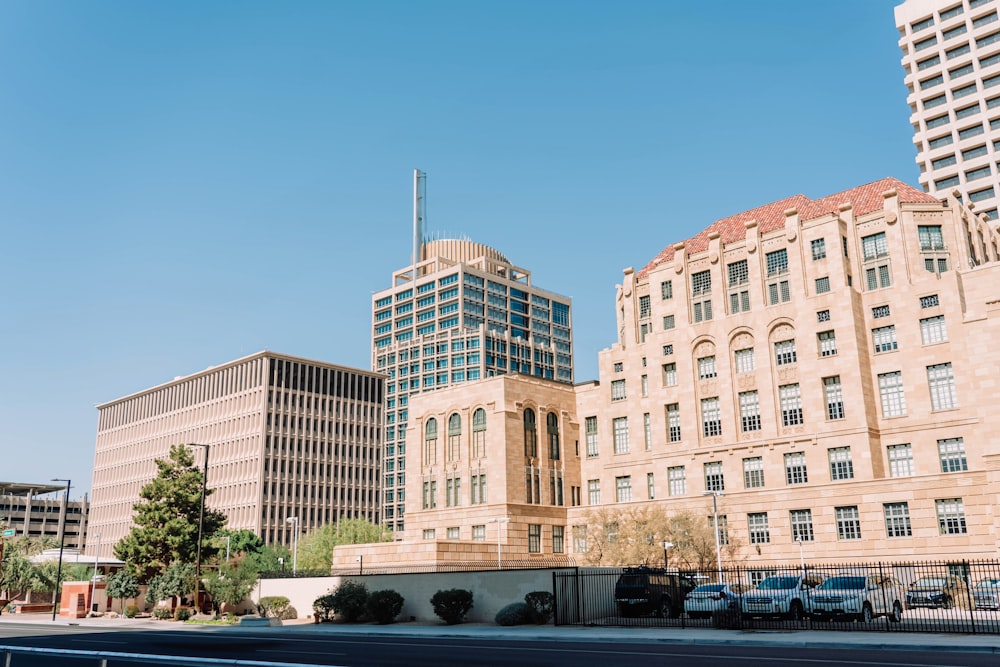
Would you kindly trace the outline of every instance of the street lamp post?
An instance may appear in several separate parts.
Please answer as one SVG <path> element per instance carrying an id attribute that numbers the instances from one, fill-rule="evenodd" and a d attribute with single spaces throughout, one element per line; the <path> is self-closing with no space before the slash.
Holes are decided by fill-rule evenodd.
<path id="1" fill-rule="evenodd" d="M 663 541 L 662 544 L 663 548 L 663 552 L 664 570 L 666 571 L 668 563 L 668 549 L 673 547 L 675 545 L 671 542 L 667 541 Z"/>
<path id="2" fill-rule="evenodd" d="M 92 579 L 90 600 L 91 612 L 92 613 L 96 612 L 94 600 L 95 596 L 96 582 L 98 574 L 98 567 L 101 543 L 101 534 L 96 532 L 97 548 L 95 557 L 94 574 Z"/>
<path id="3" fill-rule="evenodd" d="M 195 579 L 194 605 L 196 614 L 200 612 L 199 600 L 201 556 L 204 515 L 206 500 L 209 445 L 205 444 L 189 443 L 190 447 L 204 447 L 203 479 L 202 483 L 200 508 L 199 512 L 198 535 L 198 539 L 196 548 Z"/>
<path id="4" fill-rule="evenodd" d="M 58 559 L 57 574 L 55 585 L 55 590 L 53 596 L 53 606 L 52 621 L 55 621 L 61 602 L 61 575 L 65 537 L 65 531 L 66 521 L 68 517 L 68 502 L 71 485 L 71 479 L 66 479 L 54 478 L 50 481 L 66 482 L 63 512 L 60 531 L 60 546 Z M 26 528 L 25 533 L 28 533 Z"/>
<path id="5" fill-rule="evenodd" d="M 799 547 L 800 555 L 800 564 L 803 578 L 806 573 L 805 566 L 803 548 L 803 543 L 801 537 L 797 537 L 795 540 Z"/>
<path id="6" fill-rule="evenodd" d="M 717 491 L 713 490 L 703 492 L 703 495 L 711 495 L 713 499 L 713 512 L 714 534 L 717 559 L 717 565 L 719 582 L 722 583 L 721 550 L 717 502 L 718 497 L 725 495 L 723 491 Z"/>
<path id="7" fill-rule="evenodd" d="M 299 530 L 299 518 L 296 516 L 291 516 L 286 519 L 286 523 L 292 523 L 294 527 L 293 540 L 293 577 L 297 571 L 297 553 Z"/>
<path id="8" fill-rule="evenodd" d="M 498 570 L 502 569 L 501 552 L 501 524 L 510 523 L 510 517 L 503 517 L 501 518 L 496 518 L 488 520 L 488 523 L 496 523 L 498 528 L 497 537 L 497 546 Z"/>

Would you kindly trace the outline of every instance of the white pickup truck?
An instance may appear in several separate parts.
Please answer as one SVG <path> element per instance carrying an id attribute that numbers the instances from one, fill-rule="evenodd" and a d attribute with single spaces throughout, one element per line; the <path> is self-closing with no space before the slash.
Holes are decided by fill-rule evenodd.
<path id="1" fill-rule="evenodd" d="M 809 573 L 805 576 L 798 574 L 789 574 L 770 576 L 761 581 L 756 588 L 744 594 L 741 603 L 741 610 L 744 617 L 767 617 L 800 620 L 806 617 L 809 609 L 811 591 L 823 581 L 822 576 Z"/>

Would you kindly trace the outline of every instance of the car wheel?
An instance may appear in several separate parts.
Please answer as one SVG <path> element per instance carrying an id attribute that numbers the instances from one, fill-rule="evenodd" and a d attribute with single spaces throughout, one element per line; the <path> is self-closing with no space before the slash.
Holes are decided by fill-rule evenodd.
<path id="1" fill-rule="evenodd" d="M 892 610 L 888 617 L 889 621 L 895 623 L 899 623 L 902 618 L 903 610 L 902 606 L 899 601 L 894 601 L 893 605 Z"/>
<path id="2" fill-rule="evenodd" d="M 801 602 L 796 600 L 792 602 L 789 609 L 788 618 L 794 621 L 802 621 L 804 618 L 803 608 Z"/>
<path id="3" fill-rule="evenodd" d="M 858 620 L 863 623 L 870 623 L 873 618 L 873 611 L 869 603 L 864 603 L 862 610 Z"/>
<path id="4" fill-rule="evenodd" d="M 659 618 L 667 618 L 671 613 L 670 600 L 668 596 L 664 596 L 660 599 L 656 614 Z"/>

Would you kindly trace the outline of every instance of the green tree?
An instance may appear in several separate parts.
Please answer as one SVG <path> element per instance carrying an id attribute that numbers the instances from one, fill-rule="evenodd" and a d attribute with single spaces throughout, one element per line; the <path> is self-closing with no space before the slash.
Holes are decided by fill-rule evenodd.
<path id="1" fill-rule="evenodd" d="M 392 541 L 392 533 L 383 526 L 375 524 L 363 519 L 348 519 L 332 524 L 328 524 L 318 528 L 301 538 L 298 550 L 298 568 L 304 570 L 318 570 L 329 571 L 332 565 L 333 548 L 337 546 L 352 544 L 363 544 Z"/>
<path id="2" fill-rule="evenodd" d="M 196 560 L 199 526 L 199 515 L 202 505 L 203 472 L 194 465 L 194 457 L 185 445 L 173 445 L 167 460 L 155 460 L 158 470 L 158 475 L 139 492 L 142 501 L 134 505 L 134 525 L 131 531 L 115 545 L 114 551 L 117 557 L 127 562 L 141 583 L 163 573 L 172 563 L 192 563 Z M 222 513 L 205 507 L 203 535 L 207 537 L 217 534 L 224 526 L 227 519 Z M 217 551 L 217 546 L 211 539 L 203 539 L 202 558 L 208 561 Z M 207 489 L 206 494 L 211 495 L 212 489 Z"/>
<path id="3" fill-rule="evenodd" d="M 68 581 L 89 581 L 92 575 L 92 569 L 83 564 L 75 564 L 69 565 L 64 563 L 60 571 L 57 561 L 46 561 L 32 566 L 30 589 L 37 591 L 55 591 L 57 586 L 57 576 L 59 576 L 59 584 Z"/>
<path id="4" fill-rule="evenodd" d="M 134 599 L 139 596 L 140 592 L 138 581 L 133 573 L 126 569 L 122 569 L 108 577 L 106 593 L 109 598 L 116 598 L 125 601 Z"/>
<path id="5" fill-rule="evenodd" d="M 279 544 L 267 545 L 258 553 L 251 553 L 246 555 L 247 559 L 251 561 L 258 572 L 275 572 L 281 569 L 281 563 L 278 559 L 282 559 L 284 563 L 289 564 L 292 562 L 292 556 L 290 551 L 287 546 Z"/>
<path id="6" fill-rule="evenodd" d="M 2 563 L 0 563 L 0 590 L 4 593 L 0 597 L 7 599 L 21 599 L 31 587 L 34 575 L 32 564 L 24 554 L 15 548 L 9 547 L 4 550 Z"/>
<path id="7" fill-rule="evenodd" d="M 253 531 L 245 529 L 237 530 L 223 530 L 215 535 L 215 545 L 220 556 L 224 556 L 227 550 L 227 541 L 230 558 L 259 554 L 265 549 L 264 541 Z"/>
<path id="8" fill-rule="evenodd" d="M 149 582 L 147 590 L 147 600 L 154 604 L 162 600 L 194 594 L 195 575 L 194 564 L 188 563 L 174 562 L 165 569 L 162 574 L 153 577 Z"/>
<path id="9" fill-rule="evenodd" d="M 212 572 L 207 576 L 206 588 L 216 602 L 234 607 L 240 604 L 249 596 L 257 582 L 258 572 L 253 561 L 245 557 L 237 559 L 233 559 L 228 563 L 223 563 L 217 572 Z"/>

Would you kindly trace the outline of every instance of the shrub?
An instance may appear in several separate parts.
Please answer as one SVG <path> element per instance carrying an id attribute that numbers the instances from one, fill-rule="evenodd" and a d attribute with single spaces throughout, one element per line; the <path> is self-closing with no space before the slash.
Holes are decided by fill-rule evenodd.
<path id="1" fill-rule="evenodd" d="M 473 592 L 466 590 L 460 589 L 438 590 L 430 600 L 435 614 L 449 625 L 461 623 L 468 612 L 473 606 Z"/>
<path id="2" fill-rule="evenodd" d="M 183 606 L 179 606 L 175 608 L 173 616 L 174 620 L 179 621 L 187 621 L 191 616 L 191 611 L 189 607 Z"/>
<path id="3" fill-rule="evenodd" d="M 170 608 L 164 607 L 155 607 L 152 612 L 153 617 L 159 620 L 164 620 L 169 619 L 173 617 L 173 613 Z"/>
<path id="4" fill-rule="evenodd" d="M 135 618 L 138 613 L 138 607 L 135 605 L 128 605 L 124 610 L 123 615 L 127 618 Z"/>
<path id="5" fill-rule="evenodd" d="M 285 618 L 285 615 L 290 607 L 290 599 L 284 596 L 266 596 L 260 598 L 258 605 L 259 616 L 281 618 Z"/>
<path id="6" fill-rule="evenodd" d="M 355 622 L 361 618 L 365 610 L 368 599 L 368 590 L 364 583 L 349 581 L 344 581 L 332 592 L 332 602 L 333 610 L 342 616 L 348 622 Z"/>
<path id="7" fill-rule="evenodd" d="M 392 623 L 399 614 L 402 609 L 404 602 L 404 597 L 395 591 L 386 589 L 388 590 L 379 590 L 371 592 L 368 597 L 366 607 L 368 613 L 378 624 L 387 624 Z"/>
<path id="8" fill-rule="evenodd" d="M 328 593 L 317 598 L 313 603 L 313 609 L 315 618 L 317 622 L 325 622 L 332 621 L 335 613 L 332 593 Z"/>
<path id="9" fill-rule="evenodd" d="M 498 625 L 505 626 L 512 626 L 527 623 L 529 615 L 529 606 L 524 602 L 516 602 L 507 605 L 498 611 L 495 617 L 495 621 Z"/>
<path id="10" fill-rule="evenodd" d="M 549 591 L 534 591 L 525 595 L 524 601 L 527 607 L 528 621 L 538 624 L 547 624 L 551 619 L 553 615 L 554 605 L 554 597 Z"/>

